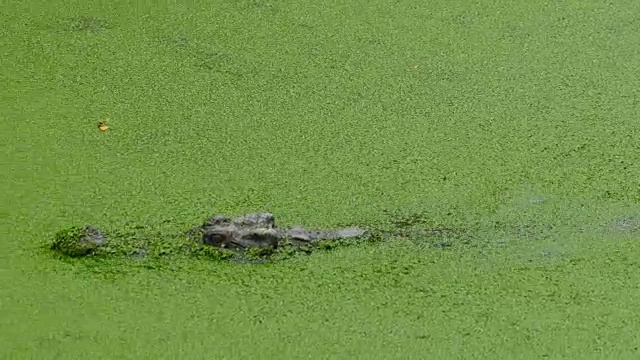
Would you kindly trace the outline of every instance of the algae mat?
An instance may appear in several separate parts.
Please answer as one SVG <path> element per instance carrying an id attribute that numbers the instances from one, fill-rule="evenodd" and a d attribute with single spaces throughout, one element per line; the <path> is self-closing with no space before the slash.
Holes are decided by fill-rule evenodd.
<path id="1" fill-rule="evenodd" d="M 639 185 L 638 124 L 639 2 L 547 1 L 316 2 L 250 1 L 224 2 L 102 2 L 16 1 L 4 4 L 0 17 L 0 148 L 0 310 L 0 358 L 431 358 L 638 358 L 637 342 Z M 317 228 L 394 223 L 407 229 L 394 240 L 333 249 L 270 264 L 254 265 L 204 261 L 60 261 L 36 250 L 58 230 L 87 223 L 102 228 L 147 227 L 159 233 L 175 233 L 214 213 L 239 214 L 272 211 L 284 226 L 302 225 Z M 437 239 L 423 229 L 467 229 L 462 237 L 443 231 Z"/>

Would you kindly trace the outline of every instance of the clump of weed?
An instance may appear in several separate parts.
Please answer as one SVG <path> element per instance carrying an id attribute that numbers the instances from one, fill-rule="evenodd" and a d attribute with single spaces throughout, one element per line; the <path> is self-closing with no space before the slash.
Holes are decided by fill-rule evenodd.
<path id="1" fill-rule="evenodd" d="M 234 253 L 231 251 L 226 249 L 222 249 L 206 245 L 200 245 L 194 247 L 190 252 L 192 256 L 205 259 L 217 261 L 222 261 L 227 260 L 233 257 Z"/>
<path id="2" fill-rule="evenodd" d="M 75 226 L 70 228 L 61 230 L 56 233 L 49 249 L 70 257 L 80 257 L 95 254 L 99 251 L 100 247 L 105 244 L 105 235 L 97 229 L 91 226 L 79 227 Z"/>
<path id="3" fill-rule="evenodd" d="M 264 247 L 257 247 L 245 249 L 243 252 L 244 257 L 250 260 L 259 260 L 268 259 L 275 254 L 276 250 L 271 246 L 266 246 Z"/>
<path id="4" fill-rule="evenodd" d="M 318 246 L 319 249 L 327 251 L 330 250 L 334 249 L 340 245 L 340 242 L 336 240 L 328 240 L 319 243 Z"/>

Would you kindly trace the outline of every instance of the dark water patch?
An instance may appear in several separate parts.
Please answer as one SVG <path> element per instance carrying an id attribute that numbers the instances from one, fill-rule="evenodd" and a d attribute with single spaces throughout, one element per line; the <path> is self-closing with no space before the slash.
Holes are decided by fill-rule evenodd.
<path id="1" fill-rule="evenodd" d="M 540 255 L 543 257 L 548 258 L 554 258 L 563 256 L 566 252 L 561 249 L 557 248 L 545 248 L 540 251 Z"/>
<path id="2" fill-rule="evenodd" d="M 615 220 L 609 224 L 609 228 L 613 231 L 624 233 L 638 233 L 640 230 L 640 215 L 629 215 Z"/>
<path id="3" fill-rule="evenodd" d="M 275 13 L 279 12 L 278 6 L 274 3 L 270 1 L 264 0 L 253 0 L 249 1 L 245 4 L 246 9 L 259 12 L 275 14 Z"/>
<path id="4" fill-rule="evenodd" d="M 77 31 L 90 32 L 94 33 L 108 29 L 110 26 L 108 22 L 104 19 L 99 17 L 91 16 L 77 16 L 69 19 L 68 24 L 70 30 Z"/>
<path id="5" fill-rule="evenodd" d="M 159 40 L 160 45 L 172 54 L 178 55 L 178 57 L 185 61 L 185 65 L 189 66 L 196 70 L 238 79 L 250 76 L 255 75 L 257 71 L 256 65 L 251 61 L 245 58 L 243 55 L 209 41 L 204 42 L 185 34 L 178 34 L 176 35 L 168 35 L 162 36 Z"/>
<path id="6" fill-rule="evenodd" d="M 398 210 L 385 212 L 388 219 L 382 227 L 387 240 L 405 240 L 434 249 L 462 250 L 474 248 L 489 253 L 504 251 L 526 263 L 555 263 L 581 252 L 596 242 L 612 241 L 616 238 L 626 238 L 640 235 L 640 212 L 616 203 L 606 203 L 590 199 L 572 199 L 565 196 L 524 191 L 503 197 L 502 202 L 494 206 L 492 210 L 484 213 L 468 211 L 453 211 L 445 205 L 429 204 L 424 210 L 414 211 L 406 211 Z"/>
<path id="7" fill-rule="evenodd" d="M 390 241 L 409 241 L 415 244 L 429 247 L 437 249 L 449 249 L 459 245 L 470 245 L 477 236 L 473 233 L 477 231 L 471 226 L 466 227 L 454 220 L 447 221 L 447 215 L 439 216 L 427 210 L 421 211 L 413 211 L 393 210 L 384 212 L 387 218 L 375 231 L 381 240 Z"/>

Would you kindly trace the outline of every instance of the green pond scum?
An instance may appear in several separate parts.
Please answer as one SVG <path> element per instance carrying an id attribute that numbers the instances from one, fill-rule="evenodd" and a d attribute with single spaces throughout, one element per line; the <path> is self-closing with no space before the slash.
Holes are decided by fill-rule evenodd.
<path id="1" fill-rule="evenodd" d="M 581 0 L 552 1 L 299 1 L 30 1 L 3 1 L 0 22 L 0 359 L 325 359 L 640 359 L 640 108 L 638 100 L 640 85 L 640 2 Z M 300 225 L 317 230 L 356 225 L 375 230 L 372 239 L 351 244 L 329 243 L 308 251 L 282 251 L 282 258 L 266 261 L 262 251 L 242 258 L 213 248 L 196 246 L 182 232 L 211 214 L 244 214 L 254 212 L 273 212 L 283 227 Z M 71 257 L 55 255 L 79 235 L 87 223 L 106 237 L 90 237 Z M 96 255 L 91 240 L 110 241 L 108 254 Z"/>

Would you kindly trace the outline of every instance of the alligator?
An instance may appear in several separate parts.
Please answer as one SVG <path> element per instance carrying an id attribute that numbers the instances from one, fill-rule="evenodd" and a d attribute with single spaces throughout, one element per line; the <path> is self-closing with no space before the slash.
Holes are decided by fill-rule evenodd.
<path id="1" fill-rule="evenodd" d="M 203 244 L 221 248 L 236 250 L 243 250 L 249 248 L 271 247 L 275 249 L 284 242 L 297 246 L 317 245 L 320 241 L 337 240 L 368 237 L 369 233 L 365 230 L 356 227 L 352 227 L 335 230 L 309 230 L 301 226 L 297 226 L 290 228 L 278 228 L 275 223 L 275 216 L 270 213 L 253 213 L 232 219 L 221 215 L 211 217 L 191 234 L 199 233 L 202 237 Z"/>
<path id="2" fill-rule="evenodd" d="M 354 227 L 335 230 L 308 230 L 300 226 L 285 229 L 276 227 L 274 215 L 270 213 L 254 213 L 232 219 L 221 215 L 211 217 L 202 225 L 188 231 L 186 235 L 197 244 L 241 252 L 248 249 L 257 249 L 261 251 L 267 249 L 274 250 L 278 248 L 291 246 L 301 248 L 316 245 L 320 242 L 327 240 L 335 240 L 368 237 L 370 232 Z M 108 240 L 109 236 L 93 226 L 85 226 L 62 230 L 56 234 L 51 249 L 74 258 L 113 250 L 111 244 Z M 146 253 L 146 247 L 142 246 L 136 253 L 136 257 L 144 257 Z M 132 243 L 124 246 L 132 245 L 135 249 Z"/>

